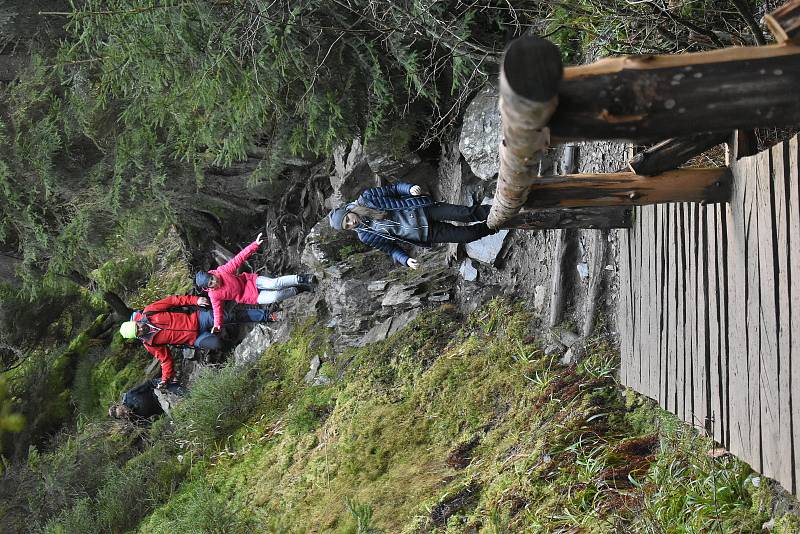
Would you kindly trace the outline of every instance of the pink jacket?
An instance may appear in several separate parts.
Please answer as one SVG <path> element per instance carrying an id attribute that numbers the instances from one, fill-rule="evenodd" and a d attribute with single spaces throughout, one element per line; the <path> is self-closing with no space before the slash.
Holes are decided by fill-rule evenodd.
<path id="1" fill-rule="evenodd" d="M 251 304 L 257 304 L 259 291 L 256 285 L 257 274 L 251 273 L 235 274 L 238 269 L 260 246 L 254 241 L 228 262 L 214 270 L 208 271 L 219 279 L 220 285 L 212 289 L 206 289 L 212 306 L 214 318 L 214 327 L 221 327 L 223 323 L 223 306 L 225 301 L 232 300 L 238 303 Z"/>

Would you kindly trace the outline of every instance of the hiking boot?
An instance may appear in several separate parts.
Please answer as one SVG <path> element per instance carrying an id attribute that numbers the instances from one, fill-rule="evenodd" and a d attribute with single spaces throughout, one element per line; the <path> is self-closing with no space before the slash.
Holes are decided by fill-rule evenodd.
<path id="1" fill-rule="evenodd" d="M 313 274 L 302 274 L 298 276 L 298 285 L 307 285 L 309 286 L 317 284 L 317 277 Z"/>
<path id="2" fill-rule="evenodd" d="M 271 322 L 276 322 L 280 320 L 280 316 L 278 312 L 276 311 L 275 311 L 270 313 L 266 313 L 262 322 L 268 323 Z"/>

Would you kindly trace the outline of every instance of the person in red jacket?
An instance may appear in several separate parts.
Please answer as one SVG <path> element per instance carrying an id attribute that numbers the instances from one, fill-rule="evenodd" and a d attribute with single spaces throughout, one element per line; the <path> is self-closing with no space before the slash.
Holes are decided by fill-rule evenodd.
<path id="1" fill-rule="evenodd" d="M 146 350 L 160 361 L 162 374 L 160 388 L 174 382 L 175 371 L 168 345 L 182 345 L 211 350 L 218 350 L 222 348 L 221 338 L 211 331 L 214 321 L 211 311 L 196 307 L 208 307 L 210 303 L 208 297 L 186 296 L 171 296 L 152 303 L 139 312 L 134 312 L 131 320 L 123 323 L 120 328 L 120 334 L 127 339 L 137 338 L 141 340 Z M 224 315 L 224 321 L 229 324 L 253 322 L 272 322 L 277 320 L 277 314 L 271 314 L 263 309 L 242 309 Z M 187 306 L 196 308 L 187 312 L 175 309 Z"/>
<path id="2" fill-rule="evenodd" d="M 281 302 L 302 292 L 312 290 L 317 278 L 313 274 L 289 275 L 272 278 L 251 273 L 236 274 L 241 265 L 264 243 L 260 232 L 255 240 L 225 264 L 213 270 L 196 273 L 195 280 L 197 286 L 207 291 L 213 311 L 214 321 L 212 333 L 219 332 L 223 322 L 223 306 L 225 301 L 232 300 L 238 303 L 267 305 Z"/>

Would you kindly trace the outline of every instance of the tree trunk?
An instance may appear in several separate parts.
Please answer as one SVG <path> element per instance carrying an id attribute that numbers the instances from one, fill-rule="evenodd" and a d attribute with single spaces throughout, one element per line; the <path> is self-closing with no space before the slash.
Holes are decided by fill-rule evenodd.
<path id="1" fill-rule="evenodd" d="M 103 300 L 110 306 L 114 313 L 116 321 L 127 321 L 129 318 L 133 310 L 115 293 L 107 291 L 103 293 Z"/>

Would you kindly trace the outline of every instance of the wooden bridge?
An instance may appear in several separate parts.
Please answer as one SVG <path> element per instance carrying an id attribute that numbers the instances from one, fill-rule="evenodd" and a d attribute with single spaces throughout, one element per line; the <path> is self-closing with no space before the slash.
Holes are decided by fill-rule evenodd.
<path id="1" fill-rule="evenodd" d="M 798 137 L 763 152 L 731 163 L 733 182 L 731 202 L 722 204 L 676 203 L 636 207 L 633 228 L 619 231 L 620 295 L 618 322 L 621 339 L 621 380 L 628 386 L 658 401 L 660 405 L 708 434 L 755 469 L 780 482 L 784 488 L 797 495 L 800 464 L 800 190 Z"/>
<path id="2" fill-rule="evenodd" d="M 563 68 L 558 48 L 546 40 L 529 36 L 513 41 L 506 50 L 500 70 L 500 109 L 503 127 L 497 189 L 487 223 L 491 228 L 620 228 L 620 327 L 622 355 L 621 380 L 706 433 L 757 469 L 797 495 L 800 464 L 800 190 L 798 137 L 751 157 L 733 157 L 729 167 L 703 169 L 679 168 L 685 161 L 728 138 L 733 131 L 800 125 L 797 88 L 800 83 L 800 0 L 791 0 L 764 18 L 777 42 L 767 46 L 730 48 L 688 54 L 610 58 L 587 65 Z M 571 139 L 626 139 L 640 144 L 661 141 L 630 161 L 630 172 L 538 176 L 538 163 L 550 143 Z M 559 271 L 554 267 L 550 325 L 558 322 Z M 587 320 L 583 333 L 589 335 L 593 323 Z M 553 266 L 560 265 L 558 245 Z"/>

